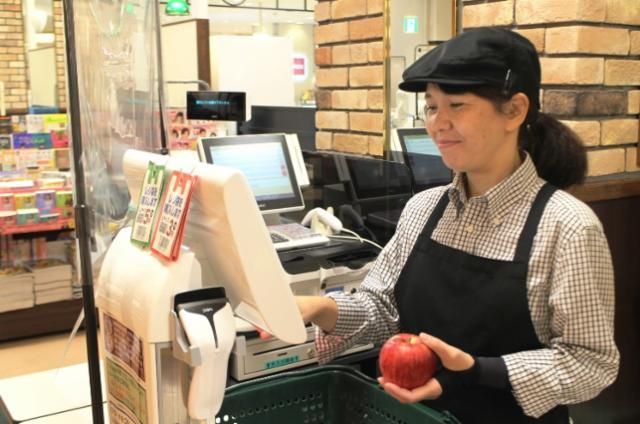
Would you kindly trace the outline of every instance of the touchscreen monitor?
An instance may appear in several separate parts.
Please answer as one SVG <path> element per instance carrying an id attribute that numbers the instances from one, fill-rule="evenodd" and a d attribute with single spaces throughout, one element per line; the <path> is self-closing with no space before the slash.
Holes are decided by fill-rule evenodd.
<path id="1" fill-rule="evenodd" d="M 262 134 L 260 135 L 251 135 L 203 138 L 199 142 L 199 152 L 202 160 L 209 163 L 231 167 L 239 170 L 246 176 L 262 214 L 279 213 L 304 209 L 304 203 L 284 134 Z"/>

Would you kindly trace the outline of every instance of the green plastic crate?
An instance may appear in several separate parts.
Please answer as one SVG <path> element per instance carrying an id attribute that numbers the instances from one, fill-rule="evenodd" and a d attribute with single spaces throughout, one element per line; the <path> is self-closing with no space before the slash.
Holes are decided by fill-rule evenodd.
<path id="1" fill-rule="evenodd" d="M 351 368 L 340 366 L 322 366 L 307 370 L 280 374 L 232 386 L 227 389 L 221 409 L 216 419 L 216 423 L 225 424 L 360 424 L 389 424 L 456 424 L 460 422 L 448 413 L 440 413 L 420 404 L 402 404 L 384 392 L 374 380 Z"/>

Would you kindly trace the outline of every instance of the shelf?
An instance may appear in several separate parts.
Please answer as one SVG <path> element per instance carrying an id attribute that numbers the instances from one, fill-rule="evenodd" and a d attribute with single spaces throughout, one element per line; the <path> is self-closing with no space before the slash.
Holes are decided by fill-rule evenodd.
<path id="1" fill-rule="evenodd" d="M 35 185 L 31 186 L 25 187 L 0 187 L 0 194 L 22 194 L 35 193 L 39 191 L 50 191 L 48 190 L 57 191 L 73 191 L 73 187 L 69 186 L 46 187 L 42 187 Z"/>
<path id="2" fill-rule="evenodd" d="M 62 222 L 40 223 L 36 224 L 16 225 L 9 225 L 0 227 L 0 235 L 8 235 L 29 233 L 44 232 L 48 231 L 71 230 L 74 228 L 73 221 L 60 221 Z"/>
<path id="3" fill-rule="evenodd" d="M 4 341 L 29 337 L 60 332 L 69 331 L 73 326 L 82 308 L 82 299 L 73 299 L 59 302 L 55 302 L 35 306 L 30 308 L 0 313 L 0 341 Z"/>

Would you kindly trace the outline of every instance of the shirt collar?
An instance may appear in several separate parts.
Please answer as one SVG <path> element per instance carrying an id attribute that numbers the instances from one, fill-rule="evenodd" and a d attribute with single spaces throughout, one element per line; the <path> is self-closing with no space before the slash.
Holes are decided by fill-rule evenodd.
<path id="1" fill-rule="evenodd" d="M 538 177 L 535 167 L 528 153 L 524 152 L 525 157 L 523 163 L 519 166 L 515 172 L 489 190 L 483 195 L 477 197 L 478 201 L 486 203 L 488 208 L 489 216 L 494 225 L 498 225 L 503 221 L 504 217 L 526 194 L 530 190 L 535 187 Z M 460 215 L 469 201 L 465 186 L 466 174 L 457 172 L 450 186 L 448 195 L 451 202 L 455 205 L 458 217 Z"/>

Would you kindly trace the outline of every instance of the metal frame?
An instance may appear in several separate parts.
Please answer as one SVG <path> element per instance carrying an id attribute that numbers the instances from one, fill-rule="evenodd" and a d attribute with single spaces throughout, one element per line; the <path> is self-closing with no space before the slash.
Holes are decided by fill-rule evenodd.
<path id="1" fill-rule="evenodd" d="M 65 41 L 67 68 L 68 100 L 68 110 L 70 114 L 70 121 L 74 170 L 75 204 L 74 208 L 82 284 L 83 305 L 85 318 L 87 355 L 93 419 L 93 424 L 104 424 L 104 419 L 98 346 L 97 319 L 94 297 L 92 266 L 90 248 L 90 209 L 86 201 L 85 175 L 82 159 L 83 155 L 82 138 L 78 81 L 78 72 L 75 48 L 75 26 L 73 0 L 65 0 L 63 4 L 65 32 Z"/>
<path id="2" fill-rule="evenodd" d="M 82 132 L 79 93 L 78 70 L 75 46 L 75 29 L 74 0 L 65 0 L 63 4 L 68 92 L 68 112 L 70 116 L 70 123 L 73 157 L 75 206 L 74 207 L 82 283 L 83 307 L 85 317 L 86 341 L 93 424 L 104 424 L 104 415 L 100 368 L 100 362 L 98 346 L 97 318 L 93 282 L 93 271 L 90 246 L 90 222 L 91 208 L 87 203 L 83 157 Z M 156 20 L 156 40 L 158 68 L 158 88 L 160 116 L 161 153 L 168 154 L 164 114 L 163 83 L 159 11 L 160 3 L 153 0 Z"/>

